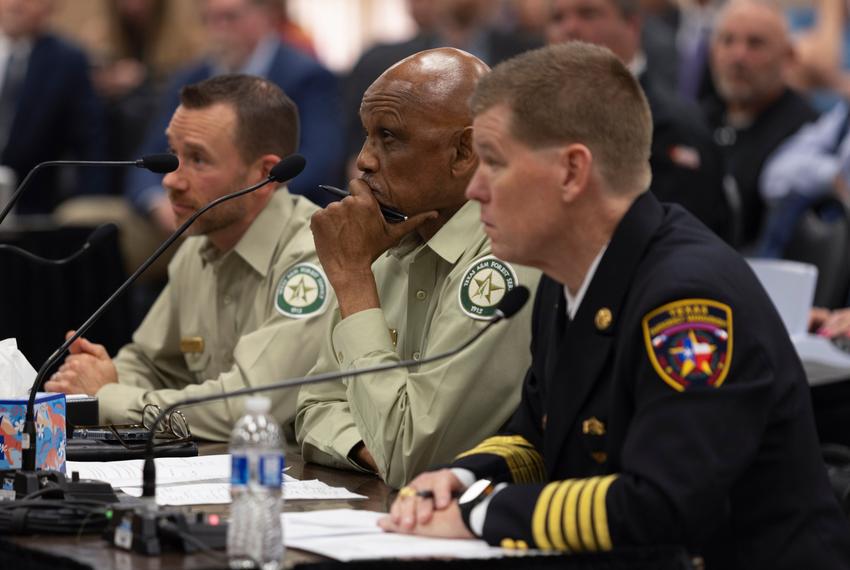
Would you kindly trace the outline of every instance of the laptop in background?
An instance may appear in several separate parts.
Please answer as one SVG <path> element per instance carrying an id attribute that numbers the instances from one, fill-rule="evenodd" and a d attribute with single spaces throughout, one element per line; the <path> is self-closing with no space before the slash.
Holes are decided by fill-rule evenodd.
<path id="1" fill-rule="evenodd" d="M 816 267 L 810 264 L 785 260 L 763 259 L 747 259 L 748 262 L 776 308 L 805 368 L 810 385 L 826 383 L 850 377 L 850 355 L 836 347 L 829 339 L 808 332 L 809 314 L 813 305 L 818 272 Z"/>

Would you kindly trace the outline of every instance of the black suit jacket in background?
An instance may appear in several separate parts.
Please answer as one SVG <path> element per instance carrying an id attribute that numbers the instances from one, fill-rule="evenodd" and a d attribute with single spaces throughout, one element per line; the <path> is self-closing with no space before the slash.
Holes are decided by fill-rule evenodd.
<path id="1" fill-rule="evenodd" d="M 741 202 L 742 224 L 742 246 L 752 245 L 759 235 L 763 221 L 765 206 L 759 192 L 759 179 L 766 160 L 776 148 L 803 125 L 816 119 L 818 114 L 803 97 L 790 89 L 786 89 L 781 96 L 758 116 L 748 128 L 736 129 L 725 125 L 725 106 L 716 95 L 703 101 L 703 109 L 715 139 L 723 151 L 726 171 L 736 180 Z"/>
<path id="2" fill-rule="evenodd" d="M 660 201 L 677 203 L 683 206 L 719 236 L 728 241 L 731 237 L 732 226 L 724 189 L 724 160 L 720 149 L 715 143 L 698 106 L 684 100 L 668 89 L 649 70 L 640 76 L 640 81 L 648 100 L 653 115 L 653 136 L 650 163 L 653 177 L 650 189 Z"/>
<path id="3" fill-rule="evenodd" d="M 31 50 L 25 76 L 7 143 L 0 156 L 0 163 L 13 169 L 20 182 L 32 168 L 41 162 L 66 159 L 85 160 L 104 160 L 106 156 L 105 125 L 102 105 L 95 93 L 89 75 L 88 61 L 82 50 L 52 35 L 46 34 L 36 38 Z M 103 193 L 107 191 L 107 172 L 101 167 L 83 169 L 44 169 L 34 177 L 28 190 L 22 195 L 16 207 L 19 214 L 48 214 L 63 200 L 74 195 Z"/>

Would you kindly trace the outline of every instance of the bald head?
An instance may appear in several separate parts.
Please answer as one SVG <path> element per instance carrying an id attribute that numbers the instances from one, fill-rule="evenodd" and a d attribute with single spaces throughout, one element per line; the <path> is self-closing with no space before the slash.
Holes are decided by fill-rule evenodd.
<path id="1" fill-rule="evenodd" d="M 364 94 L 359 113 L 367 136 L 357 160 L 357 166 L 378 201 L 410 215 L 433 210 L 439 211 L 439 217 L 422 225 L 417 231 L 426 240 L 465 203 L 464 191 L 477 166 L 478 159 L 472 148 L 472 118 L 468 102 L 479 80 L 490 70 L 483 62 L 468 53 L 452 48 L 442 48 L 420 52 L 401 61 L 381 75 Z"/>
<path id="2" fill-rule="evenodd" d="M 759 27 L 771 35 L 778 38 L 782 41 L 787 42 L 789 32 L 786 19 L 783 12 L 774 0 L 730 0 L 723 5 L 716 17 L 716 29 L 720 28 L 731 19 L 742 17 L 748 20 L 758 22 Z"/>
<path id="3" fill-rule="evenodd" d="M 420 52 L 400 61 L 385 71 L 369 88 L 364 95 L 362 105 L 368 105 L 380 100 L 388 95 L 398 97 L 423 113 L 432 117 L 435 122 L 450 121 L 455 124 L 470 125 L 472 120 L 468 102 L 479 79 L 489 71 L 489 67 L 479 59 L 466 52 L 453 48 L 439 48 Z"/>
<path id="4" fill-rule="evenodd" d="M 792 52 L 787 25 L 783 14 L 775 4 L 766 0 L 733 0 L 724 6 L 718 17 L 712 41 L 711 56 L 711 69 L 719 93 L 726 103 L 730 111 L 751 115 L 756 114 L 780 96 L 785 86 L 784 76 L 785 68 L 791 59 Z"/>

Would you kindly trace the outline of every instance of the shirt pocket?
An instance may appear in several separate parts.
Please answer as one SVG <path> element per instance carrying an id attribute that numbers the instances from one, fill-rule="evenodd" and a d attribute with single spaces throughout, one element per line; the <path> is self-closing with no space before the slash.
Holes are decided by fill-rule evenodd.
<path id="1" fill-rule="evenodd" d="M 211 360 L 211 353 L 204 351 L 206 352 L 194 353 L 185 353 L 184 356 L 187 368 L 195 377 L 196 381 L 199 383 L 207 379 L 207 375 L 206 372 Z"/>

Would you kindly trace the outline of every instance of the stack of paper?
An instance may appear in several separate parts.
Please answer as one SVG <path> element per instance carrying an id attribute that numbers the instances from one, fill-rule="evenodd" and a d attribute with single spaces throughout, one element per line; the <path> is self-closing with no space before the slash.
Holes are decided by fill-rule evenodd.
<path id="1" fill-rule="evenodd" d="M 215 480 L 230 480 L 230 454 L 155 459 L 157 486 L 171 484 Z M 93 479 L 107 482 L 116 487 L 141 487 L 144 460 L 122 460 L 120 461 L 97 462 L 67 461 L 66 466 L 67 473 L 79 472 L 81 479 Z"/>
<path id="2" fill-rule="evenodd" d="M 344 509 L 328 510 L 281 514 L 284 528 L 284 542 L 286 546 L 312 552 L 341 561 L 387 558 L 449 557 L 454 558 L 489 558 L 505 556 L 505 552 L 500 548 L 492 547 L 482 540 L 439 539 L 383 532 L 376 523 L 385 513 Z"/>
<path id="3" fill-rule="evenodd" d="M 170 458 L 159 458 L 155 459 L 157 471 L 157 504 L 164 506 L 178 506 L 208 504 L 230 504 L 230 454 L 192 457 Z M 95 479 L 107 482 L 129 495 L 139 497 L 141 493 L 143 460 L 126 460 L 109 462 L 67 462 L 67 472 L 77 471 L 82 479 Z M 352 493 L 343 488 L 331 487 L 317 480 L 301 481 L 284 474 L 284 496 L 287 500 L 312 499 L 338 499 L 347 500 L 366 499 L 363 495 Z"/>

